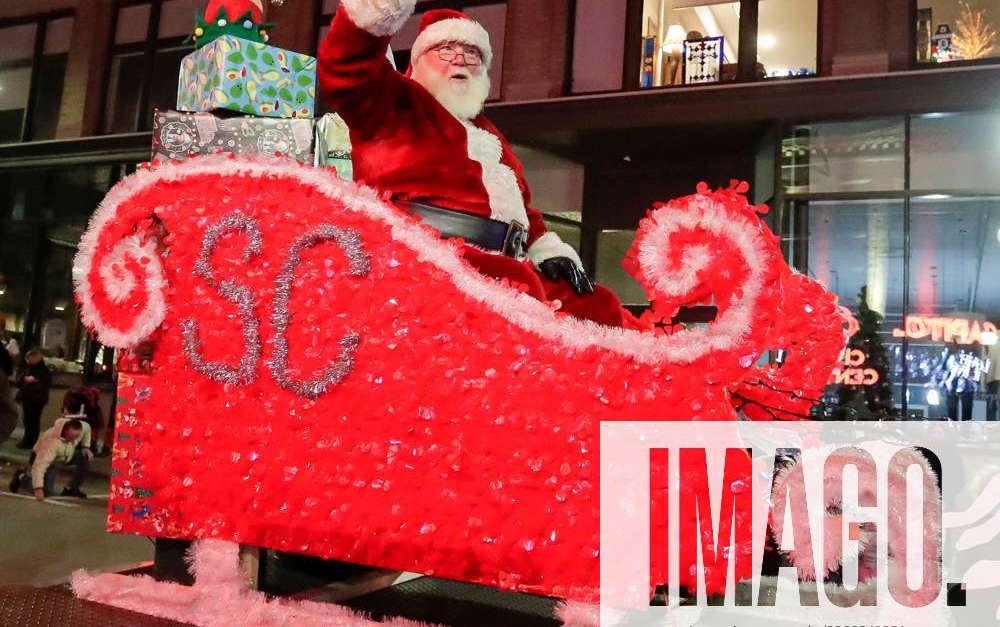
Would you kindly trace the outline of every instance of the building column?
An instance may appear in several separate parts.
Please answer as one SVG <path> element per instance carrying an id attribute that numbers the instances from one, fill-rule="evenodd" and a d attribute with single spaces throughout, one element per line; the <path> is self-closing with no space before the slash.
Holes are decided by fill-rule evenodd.
<path id="1" fill-rule="evenodd" d="M 113 35 L 110 31 L 113 20 L 113 0 L 90 0 L 77 4 L 64 82 L 63 93 L 56 135 L 59 139 L 94 135 L 99 133 L 105 94 L 104 89 L 106 73 L 109 69 L 108 51 Z"/>
<path id="2" fill-rule="evenodd" d="M 573 0 L 509 0 L 507 4 L 506 28 L 502 74 L 502 101 L 512 101 L 553 98 L 566 94 L 567 64 L 571 63 L 567 43 L 570 32 Z"/>

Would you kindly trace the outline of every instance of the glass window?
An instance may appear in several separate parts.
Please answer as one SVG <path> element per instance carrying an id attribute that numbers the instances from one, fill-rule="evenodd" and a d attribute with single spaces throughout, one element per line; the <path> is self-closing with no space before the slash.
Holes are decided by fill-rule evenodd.
<path id="1" fill-rule="evenodd" d="M 25 140 L 41 140 L 55 138 L 58 123 L 67 62 L 74 21 L 73 16 L 49 20 L 41 17 L 30 23 L 0 29 L 0 40 L 4 45 L 0 49 L 0 144 Z M 44 35 L 44 45 L 39 58 L 34 58 L 37 38 Z M 30 124 L 26 127 L 25 118 L 30 118 Z M 28 111 L 28 104 L 32 102 L 32 111 Z M 35 99 L 30 97 L 34 89 Z"/>
<path id="2" fill-rule="evenodd" d="M 140 120 L 140 129 L 149 130 L 152 124 L 151 110 L 156 109 L 164 110 L 176 108 L 178 89 L 178 78 L 182 60 L 195 49 L 191 46 L 181 46 L 157 50 L 154 56 L 154 70 L 152 78 L 149 109 L 151 113 Z"/>
<path id="3" fill-rule="evenodd" d="M 735 78 L 738 58 L 740 11 L 740 2 L 721 2 L 709 0 L 644 0 L 642 33 L 643 41 L 640 86 L 645 88 L 672 85 L 730 80 Z"/>
<path id="4" fill-rule="evenodd" d="M 618 295 L 624 305 L 649 305 L 642 286 L 622 267 L 621 263 L 632 244 L 636 234 L 635 230 L 603 230 L 598 235 L 595 274 L 595 278 L 597 282 L 605 285 Z"/>
<path id="5" fill-rule="evenodd" d="M 1000 191 L 1000 115 L 993 113 L 964 113 L 960 114 L 933 114 L 913 117 L 911 131 L 912 172 L 911 179 L 913 189 L 930 192 L 960 190 L 977 190 Z"/>
<path id="6" fill-rule="evenodd" d="M 903 234 L 904 214 L 902 201 L 857 201 L 793 202 L 786 208 L 784 238 L 788 258 L 791 265 L 824 285 L 839 297 L 840 304 L 850 309 L 859 324 L 857 332 L 852 336 L 825 397 L 833 418 L 871 420 L 897 417 L 902 404 L 903 387 L 902 380 L 901 341 L 893 336 L 893 331 L 903 320 Z"/>
<path id="7" fill-rule="evenodd" d="M 125 133 L 135 131 L 138 127 L 138 113 L 139 103 L 146 80 L 146 67 L 145 56 L 142 52 L 116 54 L 112 59 L 104 122 L 104 131 L 108 133 Z"/>
<path id="8" fill-rule="evenodd" d="M 0 48 L 0 143 L 4 143 L 20 141 L 22 137 L 22 128 L 29 98 L 36 31 L 38 26 L 33 23 L 0 29 L 0 41 L 5 42 Z"/>
<path id="9" fill-rule="evenodd" d="M 870 120 L 842 123 L 821 123 L 795 127 L 790 137 L 784 138 L 782 146 L 782 180 L 786 193 L 810 193 L 902 190 L 904 185 L 904 124 L 903 120 Z"/>
<path id="10" fill-rule="evenodd" d="M 114 44 L 122 44 L 146 42 L 151 9 L 151 4 L 140 4 L 131 6 L 121 7 L 118 11 Z"/>
<path id="11" fill-rule="evenodd" d="M 115 46 L 112 51 L 103 123 L 104 133 L 126 133 L 151 129 L 153 109 L 172 109 L 176 107 L 178 74 L 182 59 L 194 50 L 194 46 L 184 42 L 191 31 L 195 15 L 203 9 L 203 0 L 164 0 L 161 6 L 160 19 L 154 30 L 157 37 L 150 54 L 146 46 L 150 4 L 121 7 L 118 12 L 119 23 Z M 146 110 L 140 110 L 144 102 Z"/>
<path id="12" fill-rule="evenodd" d="M 998 418 L 995 405 L 1000 354 L 996 340 L 996 325 L 1000 323 L 1000 284 L 996 277 L 996 268 L 1000 267 L 1000 197 L 953 198 L 914 199 L 911 206 L 911 312 L 905 323 L 897 326 L 894 334 L 908 337 L 907 361 L 909 366 L 910 408 L 931 418 L 970 419 Z"/>
<path id="13" fill-rule="evenodd" d="M 766 77 L 777 78 L 815 75 L 817 71 L 818 0 L 761 0 L 759 4 L 758 29 L 758 73 Z"/>
<path id="14" fill-rule="evenodd" d="M 190 35 L 193 29 L 195 16 L 201 14 L 205 4 L 203 0 L 168 0 L 162 3 L 158 35 L 160 39 L 176 37 L 186 37 Z M 235 19 L 239 16 L 229 16 Z"/>
<path id="15" fill-rule="evenodd" d="M 0 312 L 6 320 L 6 330 L 13 334 L 19 346 L 24 346 L 23 333 L 31 290 L 32 271 L 35 261 L 35 243 L 36 231 L 29 225 L 0 221 L 0 292 Z"/>
<path id="16" fill-rule="evenodd" d="M 1000 0 L 970 0 L 966 2 L 958 2 L 954 0 L 917 0 L 916 59 L 918 63 L 945 63 L 955 61 L 970 61 L 1000 56 L 1000 42 L 997 37 L 1000 26 Z"/>
<path id="17" fill-rule="evenodd" d="M 14 208 L 8 213 L 0 215 L 0 292 L 0 311 L 7 320 L 7 327 L 14 332 L 20 345 L 42 346 L 48 361 L 66 385 L 78 385 L 83 363 L 78 347 L 86 341 L 86 334 L 79 321 L 73 299 L 71 268 L 76 246 L 91 215 L 117 176 L 117 168 L 109 166 L 78 166 L 26 171 L 0 175 L 0 206 Z"/>

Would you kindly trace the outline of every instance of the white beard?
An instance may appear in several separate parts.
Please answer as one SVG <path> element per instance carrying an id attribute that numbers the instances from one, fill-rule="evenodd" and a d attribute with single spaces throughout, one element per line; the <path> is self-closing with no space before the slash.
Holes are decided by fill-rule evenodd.
<path id="1" fill-rule="evenodd" d="M 485 70 L 477 74 L 471 74 L 465 83 L 457 83 L 448 77 L 429 70 L 425 64 L 416 63 L 413 68 L 411 78 L 427 89 L 448 111 L 461 120 L 471 120 L 481 113 L 491 88 L 490 78 Z"/>

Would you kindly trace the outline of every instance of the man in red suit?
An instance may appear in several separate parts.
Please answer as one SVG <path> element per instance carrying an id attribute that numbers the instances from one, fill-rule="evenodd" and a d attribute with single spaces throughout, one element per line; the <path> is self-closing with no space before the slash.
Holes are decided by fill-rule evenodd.
<path id="1" fill-rule="evenodd" d="M 355 179 L 389 195 L 393 202 L 439 230 L 443 236 L 465 239 L 464 258 L 483 274 L 522 283 L 535 298 L 561 302 L 561 311 L 607 325 L 634 326 L 637 321 L 622 307 L 615 293 L 589 280 L 576 251 L 545 227 L 541 213 L 532 208 L 522 166 L 504 137 L 481 113 L 490 89 L 488 73 L 493 54 L 486 30 L 461 12 L 445 9 L 428 11 L 422 19 L 406 76 L 395 71 L 385 55 L 390 38 L 413 13 L 415 0 L 342 0 L 329 34 L 319 49 L 319 82 L 325 97 L 351 129 Z"/>

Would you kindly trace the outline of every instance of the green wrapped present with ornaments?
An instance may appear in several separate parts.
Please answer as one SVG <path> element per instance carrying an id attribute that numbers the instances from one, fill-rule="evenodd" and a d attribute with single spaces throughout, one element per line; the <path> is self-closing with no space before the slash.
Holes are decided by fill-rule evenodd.
<path id="1" fill-rule="evenodd" d="M 191 36 L 198 48 L 182 60 L 178 85 L 177 110 L 189 112 L 205 112 L 227 110 L 264 117 L 289 118 L 312 118 L 315 112 L 317 60 L 311 56 L 268 45 L 268 30 L 273 26 L 264 22 L 261 0 L 210 0 L 204 12 L 196 18 L 196 28 Z"/>

